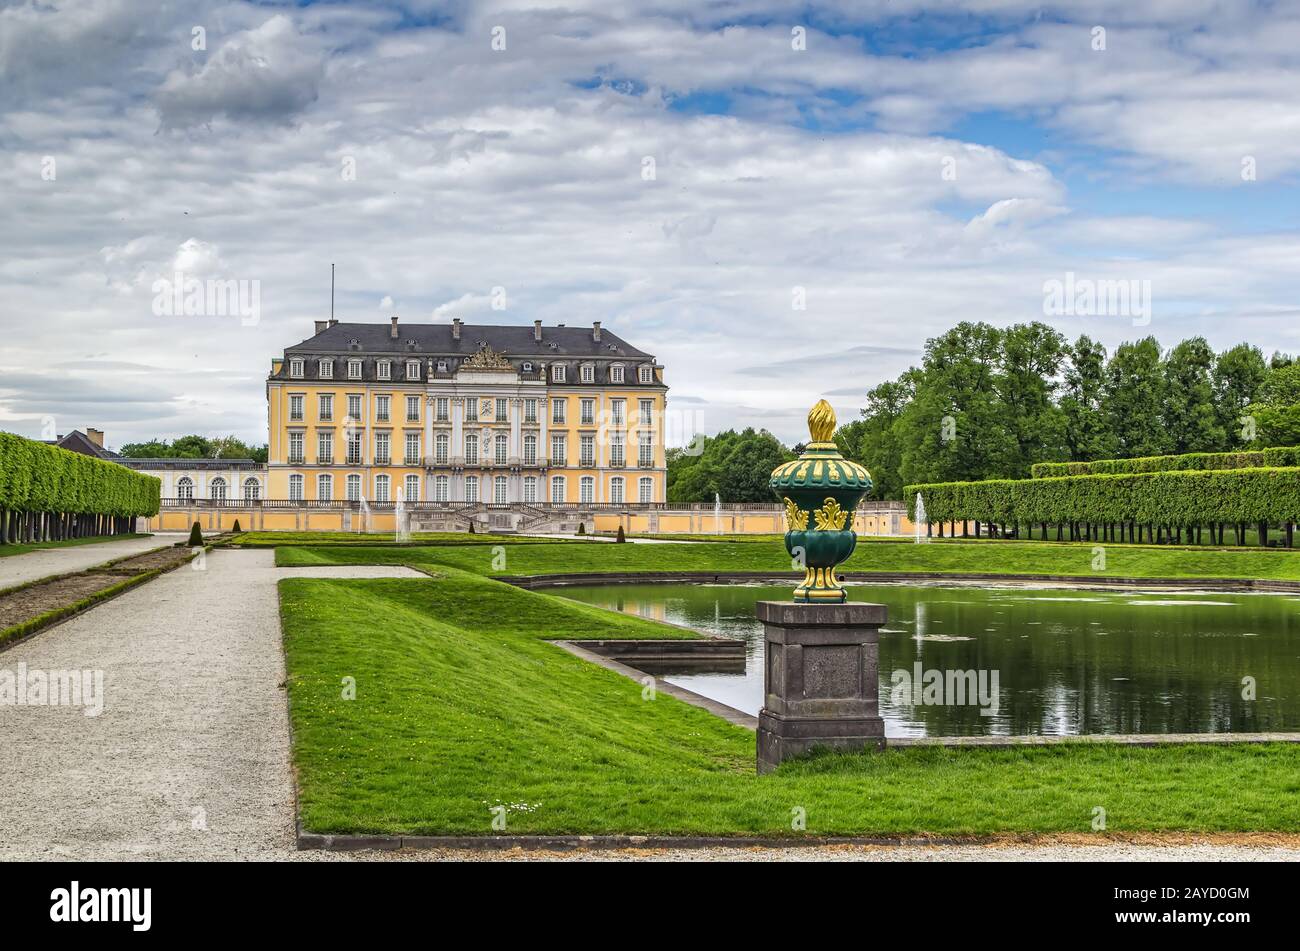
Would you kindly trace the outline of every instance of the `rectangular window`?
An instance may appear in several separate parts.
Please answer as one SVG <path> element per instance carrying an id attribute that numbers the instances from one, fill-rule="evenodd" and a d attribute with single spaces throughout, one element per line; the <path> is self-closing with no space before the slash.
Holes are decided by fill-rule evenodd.
<path id="1" fill-rule="evenodd" d="M 405 436 L 405 463 L 408 465 L 420 465 L 420 437 L 418 433 L 407 433 Z"/>
<path id="2" fill-rule="evenodd" d="M 379 465 L 388 465 L 390 462 L 390 434 L 386 433 L 376 433 L 375 438 L 375 457 L 374 464 Z"/>
<path id="3" fill-rule="evenodd" d="M 449 438 L 446 433 L 439 433 L 435 438 L 435 464 L 440 465 L 446 465 L 448 461 Z"/>
<path id="4" fill-rule="evenodd" d="M 379 422 L 390 422 L 390 397 L 386 395 L 381 395 L 376 398 L 376 420 Z M 358 416 L 360 398 L 358 396 Z"/>
<path id="5" fill-rule="evenodd" d="M 303 476 L 298 474 L 290 475 L 289 482 L 289 499 L 295 501 L 303 501 Z"/>
<path id="6" fill-rule="evenodd" d="M 594 365 L 586 364 L 580 368 L 581 380 L 582 383 L 590 383 L 594 382 Z"/>
<path id="7" fill-rule="evenodd" d="M 408 502 L 414 502 L 419 500 L 419 476 L 415 475 L 406 475 L 404 483 L 404 500 Z"/>
<path id="8" fill-rule="evenodd" d="M 649 426 L 653 424 L 653 400 L 642 399 L 639 402 L 640 424 L 644 426 Z"/>
<path id="9" fill-rule="evenodd" d="M 625 400 L 616 399 L 611 402 L 611 407 L 612 425 L 621 426 L 625 425 Z"/>
<path id="10" fill-rule="evenodd" d="M 590 435 L 580 435 L 580 465 L 583 467 L 591 467 L 595 465 L 594 454 L 594 436 Z"/>
<path id="11" fill-rule="evenodd" d="M 565 501 L 565 479 L 561 476 L 551 478 L 551 504 L 563 504 Z"/>
<path id="12" fill-rule="evenodd" d="M 470 502 L 478 502 L 478 478 L 474 476 L 467 476 L 465 479 L 465 501 Z"/>
<path id="13" fill-rule="evenodd" d="M 646 365 L 639 368 L 638 373 L 640 383 L 647 384 L 653 382 L 652 369 L 650 366 Z"/>
<path id="14" fill-rule="evenodd" d="M 624 367 L 620 364 L 611 365 L 610 372 L 610 376 L 611 382 L 620 384 L 624 382 Z"/>
<path id="15" fill-rule="evenodd" d="M 495 401 L 495 408 L 494 419 L 497 421 L 502 421 L 506 419 L 508 414 L 507 400 L 504 398 L 497 398 Z"/>
<path id="16" fill-rule="evenodd" d="M 620 477 L 611 478 L 610 489 L 610 502 L 616 504 L 624 504 L 624 479 Z"/>
<path id="17" fill-rule="evenodd" d="M 419 421 L 419 396 L 407 396 L 406 401 L 406 417 L 407 421 Z"/>
<path id="18" fill-rule="evenodd" d="M 289 433 L 289 464 L 302 464 L 304 461 L 304 440 L 303 433 L 299 432 Z"/>
<path id="19" fill-rule="evenodd" d="M 418 360 L 406 361 L 406 380 L 419 380 L 419 370 L 420 364 Z"/>
<path id="20" fill-rule="evenodd" d="M 317 499 L 323 501 L 328 501 L 332 499 L 332 478 L 328 475 L 318 475 L 317 484 Z"/>
<path id="21" fill-rule="evenodd" d="M 503 435 L 497 435 L 494 442 L 494 460 L 496 465 L 504 465 L 507 463 L 508 443 L 507 438 Z"/>
<path id="22" fill-rule="evenodd" d="M 583 425 L 590 425 L 594 424 L 594 413 L 595 399 L 581 399 L 581 406 L 580 423 Z"/>
<path id="23" fill-rule="evenodd" d="M 646 477 L 639 480 L 639 484 L 638 499 L 640 503 L 652 503 L 653 483 L 652 479 Z"/>
<path id="24" fill-rule="evenodd" d="M 555 466 L 562 466 L 566 465 L 566 437 L 561 434 L 553 434 L 551 438 L 551 450 L 550 463 Z"/>
<path id="25" fill-rule="evenodd" d="M 594 479 L 591 477 L 583 477 L 580 482 L 580 502 L 583 504 L 591 504 L 594 500 Z"/>
<path id="26" fill-rule="evenodd" d="M 613 433 L 610 444 L 610 466 L 622 467 L 625 463 L 624 446 L 624 439 L 622 433 Z"/>
<path id="27" fill-rule="evenodd" d="M 467 434 L 465 437 L 465 456 L 466 464 L 471 465 L 478 465 L 478 451 L 479 443 L 478 436 L 473 434 Z"/>
<path id="28" fill-rule="evenodd" d="M 537 479 L 534 477 L 526 477 L 524 480 L 524 502 L 527 504 L 536 504 L 538 500 L 537 497 Z"/>
<path id="29" fill-rule="evenodd" d="M 362 434 L 358 432 L 354 432 L 347 436 L 346 454 L 347 464 L 352 465 L 358 465 L 362 464 Z"/>
<path id="30" fill-rule="evenodd" d="M 449 400 L 445 397 L 436 399 L 436 420 L 443 422 L 448 421 L 449 417 Z"/>
<path id="31" fill-rule="evenodd" d="M 528 466 L 533 466 L 537 464 L 537 441 L 534 435 L 530 434 L 525 436 L 523 441 L 524 453 L 524 464 Z"/>
<path id="32" fill-rule="evenodd" d="M 290 360 L 289 369 L 289 374 L 291 378 L 302 378 L 304 373 L 304 361 L 300 358 L 295 358 Z"/>
<path id="33" fill-rule="evenodd" d="M 333 433 L 318 433 L 318 441 L 317 462 L 320 464 L 331 464 L 333 461 Z"/>
<path id="34" fill-rule="evenodd" d="M 552 423 L 557 424 L 566 424 L 566 414 L 567 400 L 561 399 L 556 399 L 552 401 Z"/>
<path id="35" fill-rule="evenodd" d="M 386 475 L 378 475 L 375 480 L 375 498 L 376 502 L 389 502 L 389 477 Z"/>
<path id="36" fill-rule="evenodd" d="M 466 410 L 466 421 L 478 421 L 478 402 L 476 398 L 470 397 L 465 400 Z"/>
<path id="37" fill-rule="evenodd" d="M 538 401 L 535 399 L 526 399 L 524 405 L 525 409 L 524 418 L 524 423 L 537 423 L 537 415 Z"/>
<path id="38" fill-rule="evenodd" d="M 347 416 L 352 419 L 356 420 L 360 420 L 362 416 L 362 397 L 358 394 L 349 394 L 347 397 Z"/>
<path id="39" fill-rule="evenodd" d="M 347 499 L 352 502 L 356 502 L 360 500 L 361 494 L 361 477 L 355 474 L 347 476 L 346 485 Z"/>
<path id="40" fill-rule="evenodd" d="M 494 480 L 493 502 L 499 505 L 506 504 L 507 498 L 507 489 L 508 485 L 507 478 L 503 476 L 497 476 Z"/>
<path id="41" fill-rule="evenodd" d="M 556 383 L 562 383 L 566 382 L 566 377 L 565 366 L 561 364 L 556 364 L 552 366 L 552 381 Z"/>
<path id="42" fill-rule="evenodd" d="M 377 379 L 386 381 L 391 379 L 391 361 L 383 360 L 376 363 L 377 375 Z"/>
<path id="43" fill-rule="evenodd" d="M 333 401 L 333 396 L 329 394 L 322 394 L 319 398 L 319 417 L 321 421 L 331 421 L 333 417 L 332 411 Z"/>
<path id="44" fill-rule="evenodd" d="M 289 399 L 290 417 L 290 421 L 299 421 L 303 420 L 303 409 L 304 397 L 301 395 L 291 395 Z"/>
<path id="45" fill-rule="evenodd" d="M 330 360 L 321 360 L 318 362 L 319 374 L 319 378 L 324 379 L 332 379 L 333 373 L 333 362 Z"/>
<path id="46" fill-rule="evenodd" d="M 350 359 L 348 362 L 348 379 L 353 380 L 360 380 L 362 377 L 362 361 L 358 359 Z"/>
<path id="47" fill-rule="evenodd" d="M 449 499 L 449 476 L 441 475 L 435 478 L 434 484 L 435 502 L 447 502 Z"/>
<path id="48" fill-rule="evenodd" d="M 638 440 L 638 462 L 641 467 L 649 467 L 653 465 L 653 442 L 651 433 L 639 433 Z"/>

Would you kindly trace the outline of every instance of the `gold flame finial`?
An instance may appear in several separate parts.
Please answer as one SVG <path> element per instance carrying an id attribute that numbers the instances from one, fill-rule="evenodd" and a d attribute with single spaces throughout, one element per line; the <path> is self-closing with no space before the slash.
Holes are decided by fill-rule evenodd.
<path id="1" fill-rule="evenodd" d="M 825 443 L 831 441 L 836 427 L 836 417 L 833 409 L 829 403 L 823 399 L 818 401 L 810 411 L 808 417 L 809 432 L 814 443 Z"/>

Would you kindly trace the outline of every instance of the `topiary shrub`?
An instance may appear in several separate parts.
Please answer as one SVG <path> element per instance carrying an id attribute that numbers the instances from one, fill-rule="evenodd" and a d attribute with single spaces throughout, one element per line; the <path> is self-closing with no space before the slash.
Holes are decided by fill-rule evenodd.
<path id="1" fill-rule="evenodd" d="M 584 535 L 586 534 L 584 522 L 580 522 L 578 526 L 576 534 L 580 535 Z"/>
<path id="2" fill-rule="evenodd" d="M 199 521 L 195 521 L 192 526 L 190 533 L 188 544 L 191 547 L 201 546 L 204 544 Z"/>
<path id="3" fill-rule="evenodd" d="M 232 532 L 238 534 L 242 532 L 241 524 L 237 518 L 233 523 Z"/>
<path id="4" fill-rule="evenodd" d="M 473 534 L 475 533 L 475 524 L 472 519 L 468 524 L 468 533 Z"/>
<path id="5" fill-rule="evenodd" d="M 618 543 L 624 543 L 627 541 L 623 526 L 619 525 L 618 527 L 615 541 Z"/>

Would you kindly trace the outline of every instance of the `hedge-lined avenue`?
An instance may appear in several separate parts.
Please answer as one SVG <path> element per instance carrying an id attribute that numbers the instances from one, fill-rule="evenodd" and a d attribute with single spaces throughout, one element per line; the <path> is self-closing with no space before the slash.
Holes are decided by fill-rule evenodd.
<path id="1" fill-rule="evenodd" d="M 7 433 L 0 433 L 0 543 L 27 543 L 132 531 L 132 517 L 155 515 L 159 510 L 160 483 L 157 478 L 139 473 L 118 464 L 69 451 Z"/>

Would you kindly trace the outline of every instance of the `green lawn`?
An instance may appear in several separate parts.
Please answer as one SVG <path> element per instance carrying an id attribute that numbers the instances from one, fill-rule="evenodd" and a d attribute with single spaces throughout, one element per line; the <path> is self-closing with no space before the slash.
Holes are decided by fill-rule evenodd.
<path id="1" fill-rule="evenodd" d="M 1213 831 L 1300 830 L 1300 748 L 1294 745 L 1136 748 L 1074 745 L 1006 750 L 899 749 L 880 754 L 825 756 L 784 764 L 774 775 L 754 775 L 754 734 L 664 695 L 645 700 L 642 685 L 571 656 L 542 638 L 665 636 L 671 629 L 445 569 L 434 580 L 284 580 L 280 585 L 301 817 L 308 832 L 491 833 L 492 806 L 505 806 L 508 833 L 683 833 L 791 835 L 792 809 L 806 811 L 808 834 L 945 834 L 1089 832 L 1095 806 L 1105 808 L 1109 832 L 1157 830 Z M 355 677 L 356 698 L 341 699 L 341 682 Z"/>
<path id="2" fill-rule="evenodd" d="M 1300 550 L 1224 549 L 1110 544 L 1105 547 L 1105 571 L 1094 570 L 1094 545 L 1090 543 L 951 541 L 918 544 L 908 541 L 876 542 L 860 545 L 841 570 L 856 572 L 935 572 L 965 574 L 1047 574 L 1093 578 L 1247 578 L 1300 580 Z M 343 564 L 423 564 L 451 566 L 482 574 L 513 576 L 581 572 L 666 571 L 764 571 L 795 574 L 781 544 L 721 541 L 704 544 L 539 544 L 514 546 L 494 553 L 491 546 L 327 547 L 279 548 L 277 565 Z"/>
<path id="3" fill-rule="evenodd" d="M 28 544 L 0 544 L 0 557 L 22 554 L 33 551 L 57 548 L 73 547 L 148 537 L 150 533 L 126 533 L 117 535 L 103 536 L 96 536 Z"/>

